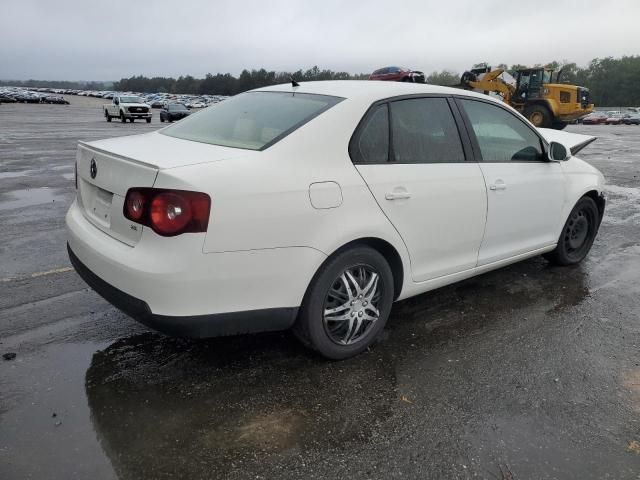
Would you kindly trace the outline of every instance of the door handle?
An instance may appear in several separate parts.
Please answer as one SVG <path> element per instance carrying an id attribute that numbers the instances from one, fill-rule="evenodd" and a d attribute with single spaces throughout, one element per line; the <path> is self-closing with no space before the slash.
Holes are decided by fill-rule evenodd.
<path id="1" fill-rule="evenodd" d="M 402 192 L 387 192 L 385 195 L 385 199 L 388 200 L 410 199 L 411 195 L 410 192 L 404 191 Z"/>
<path id="2" fill-rule="evenodd" d="M 489 189 L 493 191 L 504 190 L 508 187 L 507 186 L 505 182 L 501 180 L 498 180 L 494 183 L 496 184 L 491 184 L 489 187 Z"/>

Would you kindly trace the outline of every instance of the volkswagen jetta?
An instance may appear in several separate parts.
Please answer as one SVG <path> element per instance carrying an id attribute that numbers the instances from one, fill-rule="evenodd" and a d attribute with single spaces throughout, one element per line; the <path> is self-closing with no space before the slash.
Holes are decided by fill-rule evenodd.
<path id="1" fill-rule="evenodd" d="M 79 144 L 77 152 L 77 197 L 67 215 L 69 256 L 78 273 L 101 295 L 135 319 L 168 334 L 200 337 L 291 328 L 306 345 L 336 360 L 357 354 L 377 340 L 394 302 L 543 253 L 555 265 L 580 263 L 592 246 L 604 211 L 603 176 L 593 167 L 573 156 L 594 137 L 535 128 L 512 108 L 482 94 L 429 85 L 384 82 L 330 81 L 262 88 L 230 98 L 156 132 Z"/>

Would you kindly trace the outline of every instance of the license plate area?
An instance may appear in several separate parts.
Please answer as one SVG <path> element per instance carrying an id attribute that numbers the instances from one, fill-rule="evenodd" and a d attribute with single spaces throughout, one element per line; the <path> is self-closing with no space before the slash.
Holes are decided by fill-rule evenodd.
<path id="1" fill-rule="evenodd" d="M 90 209 L 89 214 L 106 227 L 109 227 L 111 223 L 111 209 L 113 198 L 113 193 L 107 191 L 94 185 L 95 191 Z"/>

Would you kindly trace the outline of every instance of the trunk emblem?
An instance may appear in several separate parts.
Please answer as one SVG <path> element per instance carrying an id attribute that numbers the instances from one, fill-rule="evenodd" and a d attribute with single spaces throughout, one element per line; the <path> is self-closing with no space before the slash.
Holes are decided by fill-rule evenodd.
<path id="1" fill-rule="evenodd" d="M 95 159 L 92 158 L 90 165 L 90 174 L 92 179 L 95 179 L 97 175 L 97 165 Z"/>

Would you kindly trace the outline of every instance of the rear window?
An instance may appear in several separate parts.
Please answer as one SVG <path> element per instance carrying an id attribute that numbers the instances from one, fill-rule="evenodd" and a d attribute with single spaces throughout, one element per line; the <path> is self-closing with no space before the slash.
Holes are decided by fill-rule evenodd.
<path id="1" fill-rule="evenodd" d="M 160 133 L 177 138 L 216 145 L 253 150 L 263 150 L 285 137 L 312 119 L 340 102 L 344 98 L 331 96 L 289 92 L 247 92 L 223 101 L 160 131 Z"/>

